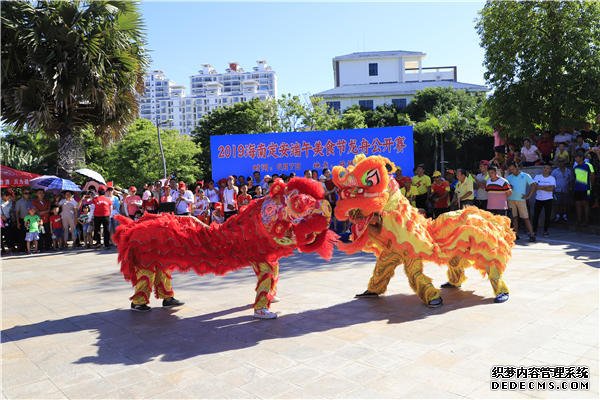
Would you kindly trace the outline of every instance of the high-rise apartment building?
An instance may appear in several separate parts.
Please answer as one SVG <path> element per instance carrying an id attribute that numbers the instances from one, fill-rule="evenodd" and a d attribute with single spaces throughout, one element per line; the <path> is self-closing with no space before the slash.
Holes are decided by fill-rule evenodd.
<path id="1" fill-rule="evenodd" d="M 145 76 L 145 92 L 140 98 L 140 117 L 148 119 L 155 123 L 162 122 L 164 127 L 178 130 L 183 134 L 190 134 L 204 115 L 219 107 L 250 100 L 257 98 L 263 100 L 277 97 L 277 76 L 265 60 L 259 60 L 253 70 L 247 72 L 236 62 L 232 62 L 224 73 L 219 73 L 209 64 L 204 64 L 198 74 L 190 76 L 190 95 L 186 96 L 184 87 L 176 85 L 166 77 L 162 71 L 152 71 Z"/>

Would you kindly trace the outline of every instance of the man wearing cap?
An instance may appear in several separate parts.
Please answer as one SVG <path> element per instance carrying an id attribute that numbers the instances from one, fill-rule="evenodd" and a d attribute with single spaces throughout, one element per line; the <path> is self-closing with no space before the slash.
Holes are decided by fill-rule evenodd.
<path id="1" fill-rule="evenodd" d="M 262 182 L 261 181 L 260 185 L 263 191 L 263 194 L 265 194 L 268 192 L 269 188 L 269 184 L 271 180 L 271 176 L 269 175 L 265 175 Z"/>
<path id="2" fill-rule="evenodd" d="M 488 172 L 489 162 L 488 160 L 481 160 L 479 166 L 480 173 L 476 175 L 475 179 L 477 187 L 475 205 L 479 208 L 485 210 L 487 209 L 488 194 L 486 190 L 486 184 L 490 177 Z"/>
<path id="3" fill-rule="evenodd" d="M 94 219 L 94 237 L 97 247 L 101 246 L 100 239 L 100 228 L 102 225 L 103 235 L 103 239 L 105 248 L 111 248 L 110 239 L 110 235 L 109 224 L 112 207 L 112 199 L 107 198 L 105 195 L 106 191 L 106 187 L 100 186 L 98 190 L 98 196 L 93 199 L 94 209 L 93 213 Z"/>
<path id="4" fill-rule="evenodd" d="M 424 164 L 419 164 L 415 170 L 416 175 L 412 179 L 412 185 L 415 186 L 417 194 L 415 199 L 416 207 L 427 210 L 427 200 L 429 196 L 431 188 L 431 181 L 430 177 L 424 174 Z"/>
<path id="5" fill-rule="evenodd" d="M 194 202 L 194 197 L 193 193 L 189 190 L 188 191 L 186 185 L 182 180 L 178 184 L 178 189 L 177 196 L 173 199 L 175 202 L 175 215 L 179 215 L 184 216 L 190 215 L 191 206 Z"/>
<path id="6" fill-rule="evenodd" d="M 434 180 L 431 186 L 431 200 L 433 204 L 434 214 L 434 219 L 441 214 L 449 211 L 449 199 L 450 185 L 448 181 L 442 179 L 440 171 L 435 171 L 432 176 Z"/>
<path id="7" fill-rule="evenodd" d="M 125 210 L 128 216 L 133 219 L 135 216 L 136 212 L 140 210 L 142 203 L 142 199 L 136 194 L 137 190 L 135 186 L 129 186 L 128 196 L 124 199 L 125 206 Z"/>

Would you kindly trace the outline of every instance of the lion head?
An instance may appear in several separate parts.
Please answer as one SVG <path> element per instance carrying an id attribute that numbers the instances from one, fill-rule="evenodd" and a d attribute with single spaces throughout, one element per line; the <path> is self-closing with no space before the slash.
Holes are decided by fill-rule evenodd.
<path id="1" fill-rule="evenodd" d="M 389 173 L 396 168 L 389 159 L 381 156 L 373 156 L 367 157 L 363 154 L 358 154 L 347 168 L 340 166 L 332 167 L 333 183 L 338 187 L 339 198 L 335 210 L 335 215 L 338 220 L 349 220 L 352 224 L 352 235 L 355 241 L 360 238 L 370 225 L 378 223 L 380 215 L 393 192 L 399 189 L 395 180 L 390 178 Z"/>
<path id="2" fill-rule="evenodd" d="M 331 259 L 335 242 L 338 238 L 329 228 L 332 213 L 330 204 L 324 197 L 324 190 L 322 185 L 318 182 L 303 178 L 292 178 L 287 184 L 279 179 L 274 182 L 269 190 L 269 196 L 262 204 L 261 216 L 263 225 L 273 236 L 275 241 L 282 245 L 295 245 L 302 252 L 315 252 L 325 259 Z"/>

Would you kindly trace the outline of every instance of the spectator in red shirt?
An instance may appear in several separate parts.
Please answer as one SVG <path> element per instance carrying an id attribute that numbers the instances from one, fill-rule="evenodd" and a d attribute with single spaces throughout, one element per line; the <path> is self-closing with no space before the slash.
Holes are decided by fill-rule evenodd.
<path id="1" fill-rule="evenodd" d="M 60 248 L 64 247 L 63 242 L 63 229 L 62 218 L 60 214 L 60 207 L 56 206 L 52 208 L 52 215 L 50 215 L 49 219 L 52 231 L 52 235 L 53 245 L 54 250 L 58 250 Z"/>
<path id="2" fill-rule="evenodd" d="M 124 201 L 125 203 L 125 209 L 129 217 L 133 219 L 137 211 L 141 210 L 142 203 L 142 199 L 136 194 L 137 190 L 135 186 L 131 186 L 129 189 L 129 194 Z"/>
<path id="3" fill-rule="evenodd" d="M 242 209 L 240 208 L 247 205 L 251 202 L 252 199 L 252 195 L 248 194 L 248 185 L 244 184 L 240 186 L 240 192 L 237 196 L 237 199 L 238 209 Z"/>
<path id="4" fill-rule="evenodd" d="M 94 238 L 96 241 L 96 247 L 100 247 L 100 226 L 103 226 L 103 233 L 104 245 L 107 249 L 111 247 L 110 240 L 110 233 L 109 226 L 112 207 L 112 200 L 105 196 L 105 187 L 100 187 L 98 191 L 98 196 L 94 198 L 93 202 L 94 206 Z"/>
<path id="5" fill-rule="evenodd" d="M 542 156 L 542 159 L 545 164 L 549 163 L 552 157 L 554 150 L 554 142 L 551 136 L 549 131 L 545 131 L 537 142 L 536 145 Z"/>
<path id="6" fill-rule="evenodd" d="M 155 197 L 153 192 L 149 192 L 148 199 L 142 201 L 142 208 L 144 212 L 147 212 L 152 214 L 156 214 L 158 209 L 158 205 L 159 205 L 158 201 Z"/>
<path id="7" fill-rule="evenodd" d="M 51 202 L 45 198 L 45 193 L 43 189 L 38 189 L 36 192 L 36 198 L 32 202 L 32 206 L 36 209 L 36 213 L 40 216 L 43 228 L 43 230 L 40 234 L 40 239 L 39 246 L 41 250 L 46 250 L 51 248 L 52 244 L 51 234 L 50 219 L 50 212 Z"/>
<path id="8" fill-rule="evenodd" d="M 449 211 L 449 201 L 450 185 L 448 181 L 441 179 L 441 171 L 435 171 L 432 176 L 433 176 L 433 181 L 431 187 L 431 200 L 433 204 L 434 218 L 435 218 L 441 214 Z"/>

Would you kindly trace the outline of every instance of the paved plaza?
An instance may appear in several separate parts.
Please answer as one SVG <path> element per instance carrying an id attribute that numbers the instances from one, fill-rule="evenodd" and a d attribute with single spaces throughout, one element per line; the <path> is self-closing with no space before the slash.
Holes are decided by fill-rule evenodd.
<path id="1" fill-rule="evenodd" d="M 151 313 L 141 314 L 129 311 L 130 286 L 120 275 L 116 252 L 85 251 L 2 258 L 2 398 L 378 398 L 598 398 L 598 320 L 600 257 L 600 237 L 561 230 L 533 244 L 520 241 L 505 275 L 512 294 L 508 303 L 494 304 L 490 283 L 471 269 L 462 290 L 443 290 L 444 307 L 433 310 L 426 308 L 413 293 L 400 268 L 383 298 L 354 300 L 353 295 L 365 289 L 375 261 L 372 255 L 346 256 L 338 252 L 330 264 L 310 255 L 299 255 L 282 260 L 279 293 L 281 301 L 271 307 L 281 315 L 274 321 L 252 320 L 251 308 L 256 280 L 250 267 L 224 277 L 174 274 L 176 297 L 186 303 L 181 309 L 159 309 L 159 302 L 153 298 Z M 530 366 L 557 365 L 584 365 L 590 367 L 590 391 L 490 391 L 490 368 L 496 365 Z M 429 263 L 425 269 L 437 286 L 445 281 L 445 269 Z"/>

